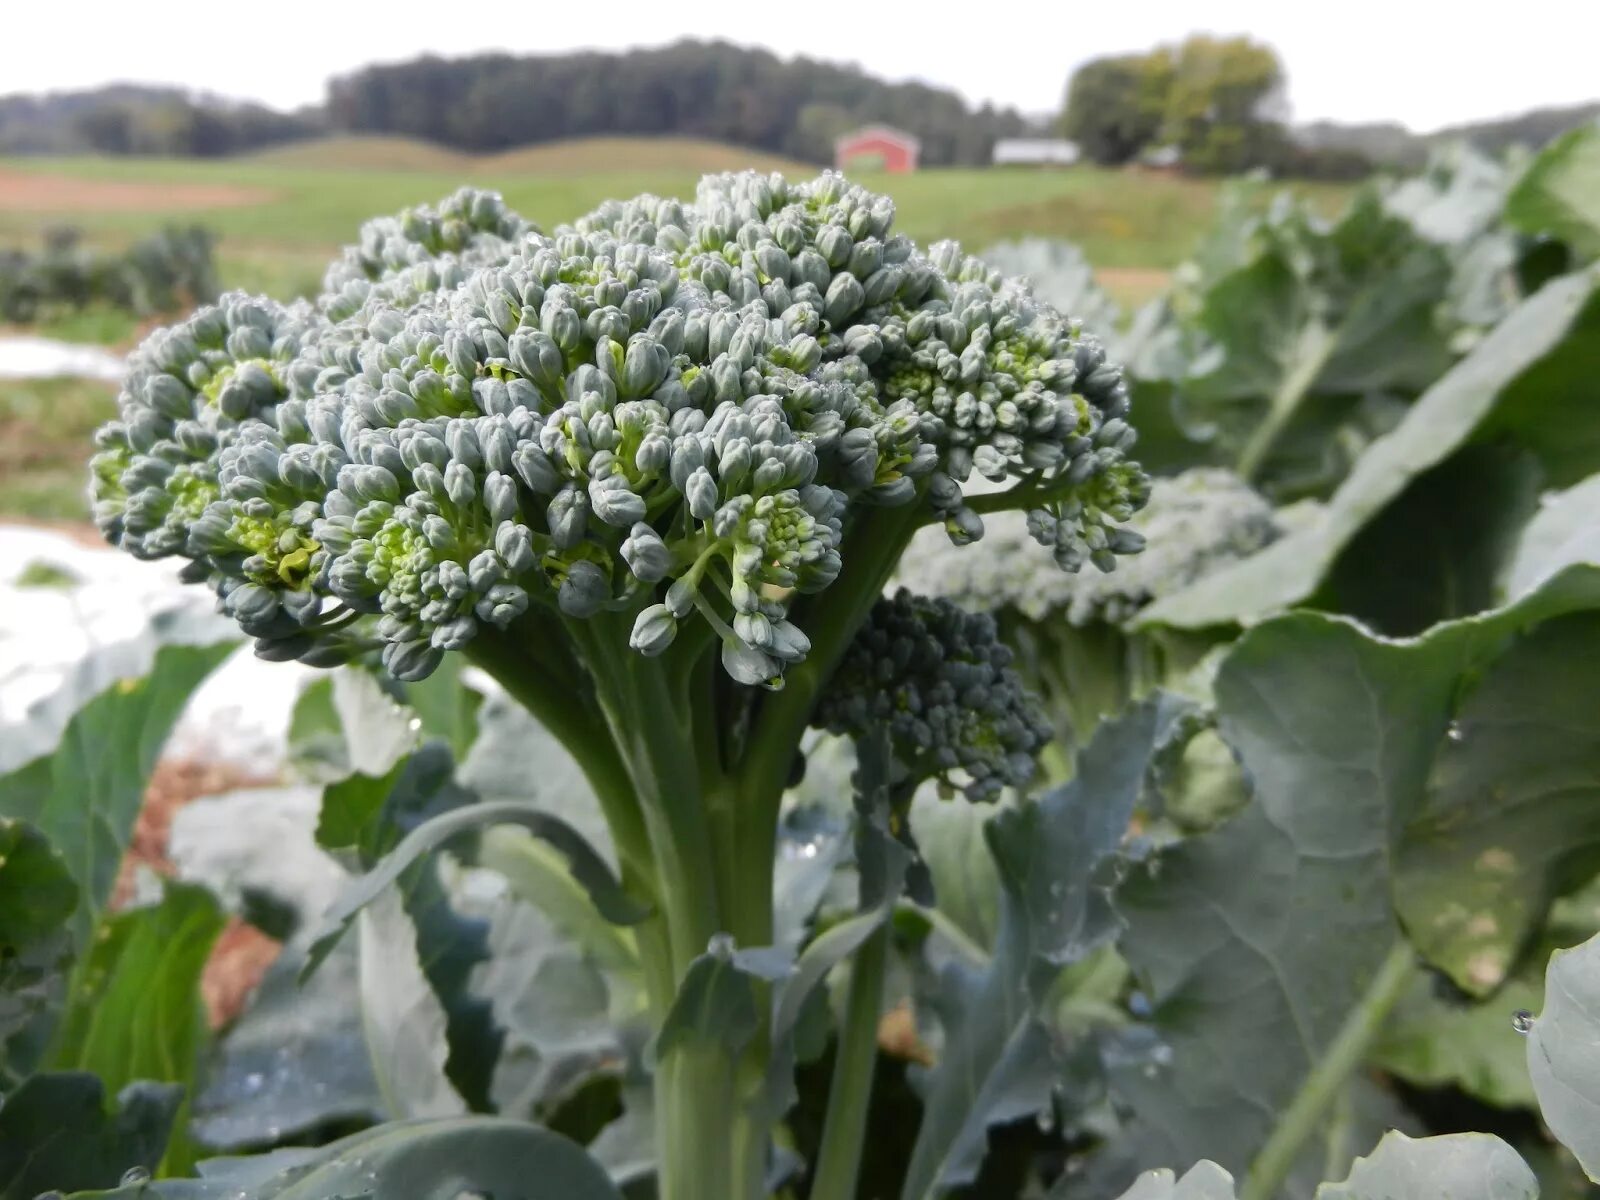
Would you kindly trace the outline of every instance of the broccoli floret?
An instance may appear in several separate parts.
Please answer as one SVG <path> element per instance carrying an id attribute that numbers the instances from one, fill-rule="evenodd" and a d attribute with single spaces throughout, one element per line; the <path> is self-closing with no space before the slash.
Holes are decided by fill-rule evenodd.
<path id="1" fill-rule="evenodd" d="M 555 620 L 628 613 L 636 651 L 663 654 L 689 621 L 720 639 L 723 665 L 738 682 L 776 688 L 811 645 L 789 614 L 796 598 L 826 590 L 841 572 L 844 537 L 863 514 L 894 507 L 932 514 L 961 543 L 982 534 L 981 510 L 1024 505 L 1067 571 L 1139 548 L 1124 524 L 1144 501 L 1147 480 L 1131 460 L 1127 386 L 1094 337 L 950 242 L 923 253 L 891 228 L 893 205 L 829 172 L 806 184 L 755 174 L 708 177 L 692 206 L 646 196 L 602 209 L 548 238 L 487 193 L 463 190 L 442 204 L 371 222 L 331 271 L 317 308 L 232 297 L 152 339 L 135 359 L 119 421 L 104 429 L 94 471 L 98 518 L 109 539 L 140 555 L 184 555 L 268 655 L 329 663 L 376 645 L 397 677 L 419 679 L 486 627 L 503 629 L 536 610 Z M 974 471 L 1016 495 L 970 505 L 963 485 Z"/>
<path id="2" fill-rule="evenodd" d="M 1023 787 L 1034 774 L 1036 758 L 1053 731 L 1012 666 L 1012 651 L 1000 641 L 996 622 L 987 614 L 967 612 L 949 600 L 919 597 L 902 588 L 891 598 L 880 599 L 856 636 L 816 710 L 815 723 L 830 732 L 858 739 L 886 726 L 892 753 L 911 782 L 937 778 L 977 802 L 996 798 L 1003 786 Z"/>

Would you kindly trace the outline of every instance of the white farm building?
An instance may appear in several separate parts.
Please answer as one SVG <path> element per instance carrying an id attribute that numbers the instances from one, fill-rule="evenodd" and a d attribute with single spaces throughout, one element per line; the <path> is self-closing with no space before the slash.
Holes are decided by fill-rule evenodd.
<path id="1" fill-rule="evenodd" d="M 1081 153 L 1077 143 L 1062 139 L 998 139 L 994 145 L 993 156 L 994 165 L 1072 165 L 1080 161 Z"/>

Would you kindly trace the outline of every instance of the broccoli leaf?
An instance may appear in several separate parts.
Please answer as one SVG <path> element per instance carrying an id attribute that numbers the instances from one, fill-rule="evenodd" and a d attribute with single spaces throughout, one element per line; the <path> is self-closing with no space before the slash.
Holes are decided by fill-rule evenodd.
<path id="1" fill-rule="evenodd" d="M 1149 761 L 1177 710 L 1161 697 L 1141 704 L 1121 719 L 1105 723 L 1082 754 L 1074 780 L 1037 801 L 998 813 L 983 830 L 1001 882 L 1000 915 L 992 962 L 980 972 L 952 963 L 942 972 L 940 1009 L 946 1032 L 942 1057 L 927 1080 L 923 1120 L 901 1192 L 903 1200 L 919 1200 L 973 1180 L 982 1161 L 989 1123 L 1041 1108 L 1064 1050 L 1041 1023 L 1038 1007 L 1058 967 L 1077 960 L 1115 934 L 1118 926 L 1109 904 L 1109 870 L 1140 795 Z M 1019 1088 L 1027 1093 L 1027 1104 L 1017 1102 Z"/>
<path id="2" fill-rule="evenodd" d="M 1195 321 L 1210 343 L 1179 389 L 1178 403 L 1186 425 L 1211 425 L 1216 438 L 1237 451 L 1239 473 L 1271 491 L 1303 492 L 1343 473 L 1343 462 L 1327 460 L 1365 395 L 1379 393 L 1416 394 L 1448 367 L 1452 357 L 1435 311 L 1449 281 L 1449 262 L 1441 250 L 1418 236 L 1407 222 L 1387 213 L 1375 192 L 1363 191 L 1334 226 L 1325 229 L 1305 209 L 1290 207 L 1265 218 L 1254 233 L 1252 255 L 1207 288 Z"/>
<path id="3" fill-rule="evenodd" d="M 1316 1190 L 1316 1200 L 1539 1200 L 1539 1186 L 1533 1173 L 1512 1148 L 1496 1136 L 1468 1133 L 1413 1139 L 1398 1131 L 1387 1134 L 1371 1154 L 1355 1161 L 1344 1183 L 1325 1183 Z"/>
<path id="4" fill-rule="evenodd" d="M 1600 474 L 1596 474 L 1566 490 L 1546 497 L 1540 509 L 1524 529 L 1506 572 L 1503 589 L 1512 600 L 1525 594 L 1560 569 L 1573 563 L 1600 562 L 1600 521 L 1595 518 L 1600 509 Z"/>
<path id="5" fill-rule="evenodd" d="M 1573 1152 L 1590 1178 L 1600 1183 L 1600 936 L 1575 948 L 1552 955 L 1546 971 L 1544 1008 L 1529 1031 L 1526 1053 L 1527 1068 L 1547 1126 Z"/>
<path id="6" fill-rule="evenodd" d="M 1365 617 L 1371 594 L 1363 586 L 1397 579 L 1414 589 L 1445 573 L 1421 554 L 1411 521 L 1421 502 L 1449 514 L 1486 487 L 1482 473 L 1448 470 L 1450 457 L 1499 439 L 1533 454 L 1553 483 L 1574 482 L 1600 468 L 1600 437 L 1589 420 L 1592 345 L 1600 333 L 1600 274 L 1592 271 L 1559 279 L 1525 302 L 1413 405 L 1400 425 L 1366 451 L 1317 520 L 1251 556 L 1151 605 L 1140 617 L 1141 626 L 1167 625 L 1189 629 L 1254 622 L 1292 606 L 1326 601 L 1342 611 Z M 1394 529 L 1377 543 L 1396 557 L 1379 562 L 1375 554 L 1355 555 L 1359 534 L 1380 524 Z M 1487 580 L 1479 589 L 1486 597 L 1493 589 Z"/>
<path id="7" fill-rule="evenodd" d="M 193 1165 L 193 1147 L 185 1128 L 201 1051 L 208 1038 L 206 1014 L 200 995 L 200 976 L 225 919 L 216 901 L 204 887 L 168 881 L 160 903 L 126 910 L 105 919 L 78 967 L 52 1050 L 51 1070 L 93 1072 L 112 1090 L 146 1080 L 183 1085 L 183 1099 L 163 1165 L 169 1171 L 184 1171 Z"/>
<path id="8" fill-rule="evenodd" d="M 1564 870 L 1600 851 L 1600 826 L 1563 824 L 1577 802 L 1594 808 L 1600 780 L 1585 763 L 1589 742 L 1569 746 L 1544 770 L 1531 768 L 1525 754 L 1494 754 L 1494 715 L 1528 700 L 1521 717 L 1534 723 L 1573 722 L 1595 711 L 1589 684 L 1561 672 L 1562 650 L 1579 662 L 1600 628 L 1600 568 L 1573 568 L 1510 608 L 1441 626 L 1410 642 L 1379 639 L 1347 621 L 1305 613 L 1280 617 L 1247 633 L 1220 668 L 1215 685 L 1220 727 L 1255 786 L 1249 807 L 1212 832 L 1170 848 L 1124 884 L 1117 903 L 1128 924 L 1121 951 L 1149 986 L 1155 1028 L 1173 1052 L 1161 1069 L 1112 1069 L 1113 1084 L 1139 1115 L 1134 1165 L 1190 1161 L 1207 1154 L 1231 1171 L 1243 1173 L 1406 934 L 1463 987 L 1479 995 L 1501 984 L 1515 954 L 1539 924 Z M 1459 784 L 1463 752 L 1472 757 L 1472 785 Z M 1515 873 L 1495 869 L 1507 854 L 1519 865 Z M 1300 1174 L 1292 1186 L 1303 1196 L 1313 1181 Z"/>
<path id="9" fill-rule="evenodd" d="M 236 1151 L 300 1138 L 328 1125 L 368 1124 L 385 1116 L 361 1029 L 357 977 L 358 953 L 354 943 L 336 949 L 315 977 L 302 987 L 297 978 L 306 957 L 304 935 L 286 946 L 258 986 L 249 1007 L 222 1036 L 207 1071 L 205 1086 L 195 1101 L 191 1126 L 195 1140 L 213 1151 Z"/>
<path id="10" fill-rule="evenodd" d="M 103 1082 L 90 1072 L 41 1073 L 28 1078 L 0 1107 L 0 1200 L 29 1200 L 47 1191 L 116 1187 L 125 1172 L 136 1167 L 152 1172 L 160 1161 L 179 1108 L 183 1088 L 173 1084 L 135 1083 L 123 1089 L 108 1109 Z"/>
<path id="11" fill-rule="evenodd" d="M 574 878 L 584 887 L 601 915 L 616 924 L 635 924 L 647 915 L 647 910 L 625 892 L 604 862 L 572 828 L 558 818 L 514 803 L 475 803 L 438 814 L 412 829 L 398 845 L 378 860 L 371 871 L 354 881 L 323 919 L 323 926 L 312 945 L 305 974 L 312 973 L 358 912 L 428 854 L 461 833 L 488 825 L 520 825 L 552 845 L 565 855 Z M 404 775 L 396 786 L 405 787 Z"/>
<path id="12" fill-rule="evenodd" d="M 75 943 L 85 946 L 93 926 L 107 904 L 150 777 L 162 747 L 193 691 L 232 649 L 231 641 L 204 645 L 166 645 L 156 652 L 153 664 L 145 676 L 116 683 L 92 695 L 73 695 L 79 706 L 69 719 L 54 752 L 41 756 L 0 778 L 0 816 L 29 820 L 55 845 L 68 864 L 80 891 L 80 902 L 71 920 Z M 88 664 L 79 676 L 86 679 L 99 675 Z"/>
<path id="13" fill-rule="evenodd" d="M 1555 140 L 1536 158 L 1508 195 L 1505 214 L 1507 222 L 1529 234 L 1550 234 L 1567 243 L 1585 260 L 1600 256 L 1600 125 L 1592 122 L 1572 130 Z"/>
<path id="14" fill-rule="evenodd" d="M 281 1151 L 264 1157 L 219 1159 L 209 1162 L 200 1180 L 171 1180 L 135 1184 L 101 1194 L 102 1200 L 325 1200 L 331 1197 L 441 1196 L 471 1194 L 516 1197 L 526 1200 L 622 1200 L 602 1168 L 580 1147 L 560 1135 L 526 1123 L 490 1117 L 453 1117 L 395 1122 L 364 1131 L 316 1149 Z"/>
<path id="15" fill-rule="evenodd" d="M 66 926 L 78 901 L 78 891 L 64 860 L 39 831 L 23 821 L 0 819 L 0 1098 L 36 1067 L 65 1000 L 67 976 L 74 957 L 72 940 Z"/>

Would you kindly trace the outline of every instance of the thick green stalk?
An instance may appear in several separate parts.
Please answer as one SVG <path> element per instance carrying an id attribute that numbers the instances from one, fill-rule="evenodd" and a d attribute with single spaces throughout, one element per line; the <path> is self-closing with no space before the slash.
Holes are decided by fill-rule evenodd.
<path id="1" fill-rule="evenodd" d="M 658 1157 L 656 1185 L 658 1200 L 760 1200 L 760 1192 L 736 1188 L 733 1171 L 733 1151 L 728 1135 L 732 1106 L 732 1073 L 729 1059 L 712 1047 L 680 1047 L 657 1064 L 654 1080 L 656 1140 Z"/>
<path id="2" fill-rule="evenodd" d="M 720 928 L 713 853 L 695 755 L 694 724 L 697 712 L 686 708 L 670 686 L 663 662 L 642 657 L 627 646 L 626 623 L 598 617 L 566 623 L 593 667 L 595 683 L 610 736 L 624 762 L 641 813 L 668 923 L 675 985 Z"/>
<path id="3" fill-rule="evenodd" d="M 849 533 L 841 556 L 845 565 L 838 578 L 796 617 L 813 643 L 806 660 L 787 671 L 783 690 L 766 698 L 758 711 L 749 750 L 740 769 L 741 791 L 770 807 L 768 824 L 776 828 L 777 812 L 796 750 L 806 729 L 820 689 L 832 673 L 886 585 L 904 549 L 921 522 L 925 511 L 920 497 L 907 505 L 869 510 Z"/>
<path id="4" fill-rule="evenodd" d="M 851 1200 L 856 1194 L 878 1051 L 878 1037 L 892 924 L 887 920 L 858 950 L 852 963 L 845 1013 L 839 1036 L 820 1149 L 810 1193 L 821 1200 Z"/>
<path id="5" fill-rule="evenodd" d="M 1401 937 L 1380 966 L 1375 977 L 1274 1127 L 1272 1134 L 1251 1165 L 1240 1193 L 1240 1200 L 1273 1200 L 1307 1139 L 1319 1130 L 1328 1112 L 1393 1009 L 1413 981 L 1418 970 L 1415 950 Z"/>

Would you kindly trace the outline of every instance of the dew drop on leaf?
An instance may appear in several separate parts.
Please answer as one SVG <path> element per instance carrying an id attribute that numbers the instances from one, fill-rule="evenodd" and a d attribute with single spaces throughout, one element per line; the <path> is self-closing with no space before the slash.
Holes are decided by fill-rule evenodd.
<path id="1" fill-rule="evenodd" d="M 149 1170 L 142 1166 L 137 1165 L 128 1169 L 121 1177 L 120 1186 L 131 1186 L 149 1182 L 151 1176 Z"/>
<path id="2" fill-rule="evenodd" d="M 1527 1035 L 1533 1028 L 1535 1021 L 1533 1013 L 1528 1010 L 1522 1009 L 1515 1011 L 1512 1016 L 1512 1027 L 1518 1034 Z"/>
<path id="3" fill-rule="evenodd" d="M 1458 743 L 1464 740 L 1464 734 L 1458 722 L 1451 721 L 1447 728 L 1446 735 L 1450 741 Z"/>

